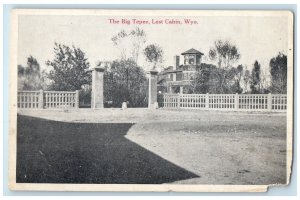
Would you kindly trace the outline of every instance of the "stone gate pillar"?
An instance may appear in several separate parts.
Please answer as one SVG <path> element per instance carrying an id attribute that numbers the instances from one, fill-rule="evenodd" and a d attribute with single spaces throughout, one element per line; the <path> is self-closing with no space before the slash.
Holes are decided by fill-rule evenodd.
<path id="1" fill-rule="evenodd" d="M 149 82 L 149 87 L 148 104 L 148 108 L 155 108 L 155 104 L 157 104 L 157 76 L 158 72 L 154 70 L 150 70 L 152 71 L 148 71 L 147 74 Z"/>
<path id="2" fill-rule="evenodd" d="M 91 108 L 94 109 L 104 108 L 103 98 L 104 99 L 103 91 L 104 79 L 103 81 L 104 68 L 99 66 L 94 67 L 96 68 L 92 68 L 92 87 L 91 104 Z"/>

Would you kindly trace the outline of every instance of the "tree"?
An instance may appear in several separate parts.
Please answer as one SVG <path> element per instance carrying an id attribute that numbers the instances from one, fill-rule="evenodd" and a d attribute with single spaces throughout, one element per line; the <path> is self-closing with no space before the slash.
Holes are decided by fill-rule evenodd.
<path id="1" fill-rule="evenodd" d="M 237 68 L 237 72 L 236 70 L 237 74 L 237 81 L 240 82 L 241 82 L 243 74 L 244 67 L 242 66 L 244 65 L 238 65 Z"/>
<path id="2" fill-rule="evenodd" d="M 241 56 L 237 47 L 228 41 L 217 40 L 214 44 L 214 48 L 213 46 L 209 51 L 209 59 L 217 61 L 218 70 L 216 70 L 216 76 L 218 80 L 218 83 L 219 93 L 227 93 L 230 89 L 230 85 L 229 85 L 232 80 L 229 78 L 233 76 L 232 71 L 232 64 L 239 60 Z"/>
<path id="3" fill-rule="evenodd" d="M 148 62 L 152 63 L 152 70 L 155 70 L 157 68 L 157 64 L 162 62 L 163 52 L 162 48 L 158 45 L 154 44 L 149 44 L 151 45 L 146 46 L 143 52 L 145 57 Z"/>
<path id="4" fill-rule="evenodd" d="M 111 101 L 113 107 L 120 107 L 123 101 L 127 101 L 129 107 L 142 107 L 147 105 L 147 79 L 144 72 L 142 68 L 138 66 L 133 60 L 129 59 L 130 60 L 117 60 L 113 61 L 109 67 L 107 67 L 104 73 L 104 98 L 106 102 Z"/>
<path id="5" fill-rule="evenodd" d="M 262 69 L 261 72 L 261 83 L 260 85 L 261 89 L 261 93 L 263 94 L 267 94 L 271 92 L 270 89 L 270 82 L 267 77 L 268 71 Z"/>
<path id="6" fill-rule="evenodd" d="M 212 60 L 217 60 L 218 66 L 220 68 L 227 69 L 235 62 L 240 59 L 241 56 L 237 47 L 228 41 L 217 40 L 214 44 L 214 47 L 209 50 L 209 58 Z"/>
<path id="7" fill-rule="evenodd" d="M 81 107 L 85 107 L 91 104 L 91 95 L 92 89 L 91 85 L 86 84 L 84 85 L 83 85 L 81 90 L 79 90 L 79 100 L 80 100 L 79 104 Z"/>
<path id="8" fill-rule="evenodd" d="M 216 68 L 216 66 L 214 65 L 202 63 L 200 68 L 197 71 L 197 72 L 190 83 L 188 90 L 190 94 L 191 93 L 197 94 L 214 93 L 212 92 L 214 89 L 214 76 L 213 78 L 214 71 Z"/>
<path id="9" fill-rule="evenodd" d="M 248 89 L 251 78 L 251 74 L 249 70 L 246 69 L 243 76 L 244 91 L 246 93 L 248 93 Z"/>
<path id="10" fill-rule="evenodd" d="M 54 59 L 51 61 L 49 60 L 46 62 L 47 66 L 52 67 L 47 77 L 51 80 L 50 88 L 51 90 L 66 91 L 72 91 L 81 89 L 81 85 L 88 84 L 91 82 L 91 73 L 87 71 L 90 65 L 84 53 L 81 49 L 74 46 L 70 47 L 62 44 L 55 43 L 54 52 Z"/>
<path id="11" fill-rule="evenodd" d="M 250 83 L 251 92 L 254 94 L 262 93 L 261 92 L 261 66 L 258 61 L 255 61 L 252 71 Z"/>
<path id="12" fill-rule="evenodd" d="M 271 83 L 271 92 L 273 93 L 277 93 L 286 94 L 287 92 L 287 56 L 281 53 L 280 53 L 275 57 L 274 57 L 270 60 L 269 67 L 270 65 Z"/>
<path id="13" fill-rule="evenodd" d="M 225 70 L 220 74 L 224 73 L 225 75 L 225 77 L 224 82 L 226 83 L 224 87 L 223 88 L 223 92 L 226 93 L 241 93 L 242 91 L 242 89 L 240 85 L 239 77 L 241 72 L 238 70 L 241 70 L 234 67 L 230 67 L 232 68 Z M 222 92 L 222 90 L 219 91 Z"/>
<path id="14" fill-rule="evenodd" d="M 236 68 L 232 67 L 226 70 L 225 69 L 221 69 L 215 66 L 216 65 L 202 63 L 200 67 L 194 77 L 189 86 L 189 93 L 196 93 L 201 94 L 208 93 L 215 94 L 226 93 L 230 94 L 233 93 L 241 93 L 243 90 L 241 86 L 241 77 L 243 72 L 243 68 L 241 66 Z M 226 82 L 226 85 L 221 89 L 219 85 L 221 84 L 219 82 L 220 74 L 225 74 L 224 78 L 224 82 Z"/>
<path id="15" fill-rule="evenodd" d="M 242 86 L 241 88 L 241 83 L 243 72 L 243 67 L 242 65 L 238 65 L 237 68 L 231 68 L 231 73 L 234 78 L 233 77 L 233 82 L 230 87 L 230 93 L 242 93 L 243 91 Z"/>
<path id="16" fill-rule="evenodd" d="M 138 27 L 136 27 L 136 28 L 129 31 L 122 30 L 111 38 L 113 44 L 117 47 L 121 54 L 121 59 L 124 60 L 131 59 L 136 63 L 138 63 L 138 59 L 143 45 L 145 44 L 146 40 L 146 34 L 144 30 Z"/>
<path id="17" fill-rule="evenodd" d="M 18 89 L 21 90 L 36 90 L 43 89 L 45 86 L 44 73 L 40 71 L 40 66 L 36 59 L 32 56 L 29 56 L 27 59 L 27 66 L 25 67 L 21 65 L 18 65 Z"/>

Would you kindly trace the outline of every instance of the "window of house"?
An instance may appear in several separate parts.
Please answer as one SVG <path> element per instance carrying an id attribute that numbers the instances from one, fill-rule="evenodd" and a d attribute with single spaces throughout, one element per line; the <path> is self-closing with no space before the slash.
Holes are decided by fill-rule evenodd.
<path id="1" fill-rule="evenodd" d="M 181 81 L 183 79 L 183 75 L 181 71 L 180 74 L 179 72 L 176 76 L 176 80 L 178 81 Z"/>
<path id="2" fill-rule="evenodd" d="M 183 79 L 186 80 L 188 80 L 188 73 L 184 73 L 183 75 Z"/>
<path id="3" fill-rule="evenodd" d="M 186 54 L 184 57 L 184 64 L 188 64 L 189 62 L 189 58 Z"/>
<path id="4" fill-rule="evenodd" d="M 194 56 L 190 56 L 189 59 L 189 64 L 194 64 Z"/>
<path id="5" fill-rule="evenodd" d="M 196 57 L 196 64 L 200 64 L 200 61 L 201 57 L 202 56 L 198 55 Z"/>

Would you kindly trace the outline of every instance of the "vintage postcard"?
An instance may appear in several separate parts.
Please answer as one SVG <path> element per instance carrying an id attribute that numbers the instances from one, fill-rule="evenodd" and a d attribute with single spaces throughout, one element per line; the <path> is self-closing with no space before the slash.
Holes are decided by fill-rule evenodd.
<path id="1" fill-rule="evenodd" d="M 293 105 L 293 13 L 287 10 L 277 11 L 225 11 L 183 10 L 120 10 L 16 9 L 11 12 L 10 91 L 9 186 L 11 190 L 50 191 L 112 191 L 245 192 L 264 192 L 271 186 L 288 186 L 292 171 Z"/>

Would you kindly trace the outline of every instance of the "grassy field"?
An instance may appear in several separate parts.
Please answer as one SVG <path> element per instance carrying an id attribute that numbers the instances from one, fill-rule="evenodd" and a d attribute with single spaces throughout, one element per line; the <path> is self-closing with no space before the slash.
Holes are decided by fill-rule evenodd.
<path id="1" fill-rule="evenodd" d="M 109 109 L 99 110 L 81 109 L 72 111 L 20 111 L 18 115 L 17 148 L 17 182 L 30 183 L 134 183 L 217 184 L 273 184 L 286 182 L 286 115 L 282 113 L 248 113 L 236 112 L 194 111 L 183 110 L 179 111 L 165 110 L 129 109 L 123 111 L 119 109 Z"/>

